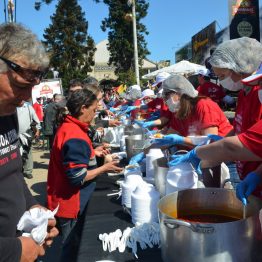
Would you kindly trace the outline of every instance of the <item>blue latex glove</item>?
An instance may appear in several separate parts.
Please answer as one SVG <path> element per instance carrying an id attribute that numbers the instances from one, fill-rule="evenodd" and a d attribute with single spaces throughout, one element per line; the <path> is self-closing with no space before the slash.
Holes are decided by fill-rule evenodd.
<path id="1" fill-rule="evenodd" d="M 117 112 L 118 111 L 114 108 L 112 107 L 108 110 L 113 113 Z"/>
<path id="2" fill-rule="evenodd" d="M 160 139 L 156 139 L 152 140 L 152 142 L 150 143 L 155 144 L 161 146 L 166 146 L 179 145 L 184 143 L 184 137 L 176 134 L 171 134 L 167 135 Z"/>
<path id="3" fill-rule="evenodd" d="M 125 110 L 126 113 L 128 113 L 132 111 L 137 109 L 137 107 L 135 106 L 128 106 Z"/>
<path id="4" fill-rule="evenodd" d="M 256 188 L 262 181 L 261 177 L 254 172 L 250 172 L 244 179 L 244 180 L 239 183 L 236 188 L 236 195 L 241 202 L 245 205 L 247 204 L 247 200 L 248 196 L 252 194 L 252 193 Z"/>
<path id="5" fill-rule="evenodd" d="M 142 127 L 142 128 L 146 128 L 150 127 L 155 126 L 155 125 L 154 121 L 145 121 L 147 122 L 143 122 Z"/>
<path id="6" fill-rule="evenodd" d="M 200 161 L 201 161 L 198 157 L 196 153 L 196 149 L 197 147 L 194 148 L 194 149 L 183 155 L 172 155 L 171 158 L 172 159 L 168 164 L 169 167 L 175 166 L 181 163 L 186 162 L 190 162 L 193 166 L 198 174 L 202 174 L 200 167 Z"/>
<path id="7" fill-rule="evenodd" d="M 158 114 L 153 113 L 147 120 L 150 121 L 152 121 L 160 118 L 160 113 Z"/>
<path id="8" fill-rule="evenodd" d="M 142 127 L 145 120 L 134 120 L 134 124 L 135 123 L 141 127 Z"/>
<path id="9" fill-rule="evenodd" d="M 130 159 L 129 164 L 130 165 L 138 164 L 139 163 L 144 159 L 145 155 L 142 151 L 141 153 L 135 155 Z"/>
<path id="10" fill-rule="evenodd" d="M 208 134 L 207 137 L 212 140 L 214 141 L 218 141 L 224 138 L 224 137 L 217 135 L 212 134 Z"/>

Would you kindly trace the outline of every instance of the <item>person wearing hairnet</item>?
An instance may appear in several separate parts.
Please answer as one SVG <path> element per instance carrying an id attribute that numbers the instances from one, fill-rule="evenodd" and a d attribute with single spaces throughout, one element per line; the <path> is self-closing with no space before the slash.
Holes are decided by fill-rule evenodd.
<path id="1" fill-rule="evenodd" d="M 168 164 L 172 165 L 176 165 L 183 162 L 192 162 L 197 169 L 201 160 L 201 167 L 210 167 L 224 161 L 234 161 L 236 160 L 243 161 L 246 165 L 251 163 L 245 173 L 240 177 L 242 180 L 237 186 L 236 191 L 237 197 L 241 200 L 244 205 L 246 205 L 248 196 L 253 193 L 256 197 L 262 198 L 262 153 L 261 149 L 262 143 L 262 118 L 250 128 L 244 132 L 235 136 L 229 137 L 222 139 L 217 138 L 219 141 L 208 145 L 197 147 L 185 155 L 177 157 L 173 157 L 173 160 Z M 249 86 L 259 86 L 258 95 L 258 99 L 262 104 L 262 66 L 260 65 L 259 69 L 252 75 L 242 80 L 242 83 Z"/>
<path id="2" fill-rule="evenodd" d="M 156 139 L 154 142 L 159 145 L 182 144 L 194 145 L 193 141 L 186 136 L 195 135 L 201 135 L 214 134 L 224 136 L 228 134 L 233 128 L 218 105 L 218 104 L 213 101 L 209 98 L 204 96 L 200 96 L 191 83 L 182 75 L 173 75 L 163 82 L 163 97 L 169 109 L 173 114 L 169 124 L 170 126 L 168 133 L 178 133 L 166 135 L 163 139 Z"/>
<path id="3" fill-rule="evenodd" d="M 156 98 L 144 105 L 139 106 L 139 109 L 146 109 L 149 111 L 154 111 L 148 119 L 147 117 L 147 121 L 143 122 L 137 122 L 138 124 L 144 128 L 158 127 L 160 126 L 161 127 L 165 126 L 168 122 L 172 114 L 169 110 L 162 97 L 163 87 L 162 89 L 162 84 L 165 80 L 171 76 L 169 73 L 165 72 L 160 72 L 156 77 L 156 81 L 152 84 L 152 88 L 157 88 L 156 93 Z"/>

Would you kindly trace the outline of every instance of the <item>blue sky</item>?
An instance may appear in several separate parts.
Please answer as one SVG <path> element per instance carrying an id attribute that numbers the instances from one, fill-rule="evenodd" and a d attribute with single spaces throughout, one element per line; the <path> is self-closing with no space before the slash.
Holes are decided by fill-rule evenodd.
<path id="1" fill-rule="evenodd" d="M 148 48 L 151 53 L 148 58 L 153 61 L 166 60 L 171 60 L 171 64 L 175 62 L 175 51 L 191 40 L 191 36 L 195 34 L 213 21 L 217 21 L 216 28 L 217 32 L 228 25 L 228 0 L 150 0 L 150 6 L 148 10 L 148 16 L 142 21 L 146 26 L 149 34 L 146 38 L 148 44 Z M 17 22 L 21 22 L 33 30 L 41 39 L 45 28 L 49 26 L 50 22 L 50 16 L 54 14 L 57 1 L 50 5 L 43 5 L 40 11 L 34 10 L 34 0 L 17 0 Z M 96 43 L 107 38 L 107 33 L 102 32 L 100 28 L 102 19 L 107 16 L 108 12 L 107 7 L 102 3 L 97 4 L 92 0 L 79 0 L 78 2 L 82 7 L 89 25 L 88 33 L 92 36 Z M 0 22 L 4 22 L 4 5 L 2 0 L 0 6 Z"/>

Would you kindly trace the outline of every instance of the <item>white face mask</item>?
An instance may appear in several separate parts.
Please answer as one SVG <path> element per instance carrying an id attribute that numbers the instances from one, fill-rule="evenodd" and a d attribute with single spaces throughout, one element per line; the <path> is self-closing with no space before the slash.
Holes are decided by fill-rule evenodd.
<path id="1" fill-rule="evenodd" d="M 261 88 L 258 92 L 258 97 L 261 104 L 262 104 L 262 90 Z"/>
<path id="2" fill-rule="evenodd" d="M 166 102 L 166 103 L 168 107 L 171 112 L 177 112 L 179 110 L 180 106 L 180 101 L 173 101 L 172 97 L 170 97 Z"/>
<path id="3" fill-rule="evenodd" d="M 238 91 L 242 89 L 243 87 L 243 85 L 241 81 L 235 82 L 232 80 L 230 76 L 226 77 L 225 79 L 221 80 L 220 79 L 220 84 L 226 89 L 227 89 L 231 91 Z"/>

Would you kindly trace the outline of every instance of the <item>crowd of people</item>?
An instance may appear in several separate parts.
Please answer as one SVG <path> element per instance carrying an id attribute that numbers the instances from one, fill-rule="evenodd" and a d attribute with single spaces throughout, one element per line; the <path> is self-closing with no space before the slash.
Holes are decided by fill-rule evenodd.
<path id="1" fill-rule="evenodd" d="M 0 252 L 2 261 L 34 261 L 45 253 L 45 248 L 51 245 L 54 237 L 60 232 L 64 244 L 81 215 L 96 186 L 96 178 L 106 172 L 122 172 L 118 158 L 112 157 L 105 161 L 106 156 L 110 155 L 110 145 L 103 137 L 105 128 L 120 126 L 126 117 L 143 128 L 146 132 L 163 134 L 162 139 L 152 139 L 152 146 L 162 148 L 174 146 L 190 150 L 186 155 L 173 156 L 168 166 L 173 166 L 186 161 L 191 162 L 198 172 L 204 172 L 205 168 L 212 168 L 215 182 L 205 185 L 219 187 L 220 174 L 216 171 L 222 162 L 236 161 L 238 174 L 242 181 L 237 185 L 236 195 L 245 206 L 251 193 L 262 198 L 262 163 L 261 144 L 262 134 L 261 130 L 262 105 L 262 66 L 258 67 L 262 60 L 262 44 L 253 39 L 245 37 L 224 42 L 217 47 L 208 61 L 208 68 L 196 72 L 198 86 L 194 86 L 186 76 L 160 73 L 156 76 L 155 82 L 143 89 L 137 85 L 130 85 L 125 92 L 119 93 L 116 87 L 101 88 L 98 81 L 92 77 L 70 80 L 67 97 L 56 93 L 45 105 L 42 97 L 38 97 L 34 103 L 30 102 L 32 87 L 40 83 L 49 64 L 49 59 L 41 43 L 31 31 L 18 24 L 6 24 L 0 26 L 0 110 L 0 150 L 1 154 L 0 163 L 1 178 L 0 191 Z M 32 196 L 23 177 L 32 178 L 33 163 L 32 158 L 32 139 L 39 139 L 40 131 L 48 139 L 50 154 L 47 183 L 47 207 L 41 207 Z M 38 245 L 32 238 L 22 236 L 16 229 L 19 220 L 25 211 L 37 207 L 53 210 L 60 206 L 55 219 L 49 219 L 46 237 L 42 246 Z M 235 103 L 227 90 L 237 92 L 238 98 L 234 121 L 230 123 L 223 111 L 223 105 Z M 208 136 L 212 143 L 195 147 L 191 136 Z M 130 164 L 140 163 L 147 152 L 141 152 L 131 158 Z"/>

